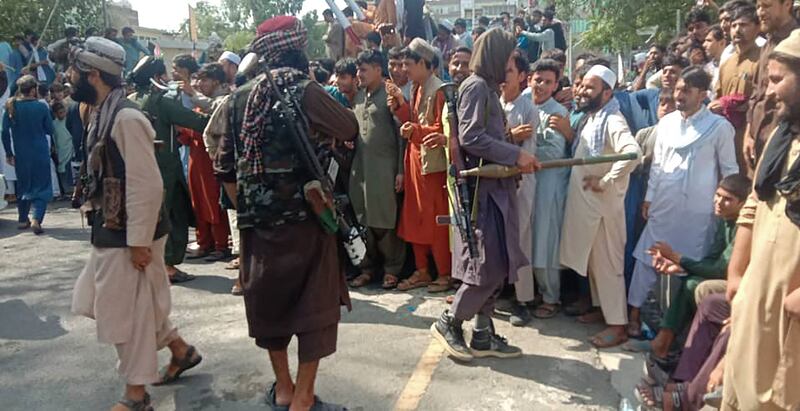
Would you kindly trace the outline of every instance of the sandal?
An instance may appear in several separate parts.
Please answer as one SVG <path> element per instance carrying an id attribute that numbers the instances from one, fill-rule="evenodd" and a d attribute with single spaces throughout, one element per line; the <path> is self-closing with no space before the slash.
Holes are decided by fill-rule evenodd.
<path id="1" fill-rule="evenodd" d="M 603 322 L 604 318 L 602 311 L 594 309 L 596 310 L 591 310 L 577 317 L 577 321 L 583 324 L 591 324 Z"/>
<path id="2" fill-rule="evenodd" d="M 323 402 L 319 397 L 315 396 L 315 401 L 314 405 L 310 409 L 310 411 L 347 411 L 347 408 L 341 405 Z"/>
<path id="3" fill-rule="evenodd" d="M 627 328 L 627 333 L 630 338 L 640 339 L 642 336 L 641 328 L 642 326 L 641 322 L 634 322 L 632 321 L 628 323 Z"/>
<path id="4" fill-rule="evenodd" d="M 669 374 L 661 368 L 658 364 L 653 361 L 649 357 L 645 359 L 644 367 L 644 380 L 650 385 L 657 385 L 662 386 L 666 385 L 669 379 Z"/>
<path id="5" fill-rule="evenodd" d="M 353 288 L 360 288 L 365 286 L 369 284 L 372 280 L 372 274 L 363 272 L 348 283 Z"/>
<path id="6" fill-rule="evenodd" d="M 31 227 L 31 222 L 29 221 L 25 222 L 22 222 L 18 223 L 17 228 L 19 230 L 25 230 Z"/>
<path id="7" fill-rule="evenodd" d="M 448 291 L 453 288 L 452 281 L 452 277 L 449 275 L 443 276 L 445 275 L 441 275 L 429 285 L 427 291 L 430 293 L 439 293 L 443 292 Z"/>
<path id="8" fill-rule="evenodd" d="M 277 382 L 273 382 L 270 389 L 267 393 L 265 400 L 270 407 L 274 411 L 288 411 L 290 405 L 278 405 L 276 402 L 276 388 Z"/>
<path id="9" fill-rule="evenodd" d="M 549 319 L 554 317 L 560 310 L 559 304 L 553 304 L 543 303 L 536 308 L 533 312 L 534 317 L 541 319 Z"/>
<path id="10" fill-rule="evenodd" d="M 579 301 L 566 306 L 564 310 L 565 315 L 575 317 L 581 316 L 591 311 L 593 307 L 592 307 L 590 303 L 583 301 Z"/>
<path id="11" fill-rule="evenodd" d="M 429 274 L 425 273 L 425 274 L 419 271 L 415 271 L 409 278 L 402 281 L 398 284 L 397 289 L 399 291 L 407 291 L 419 288 L 426 287 L 431 283 L 431 279 Z"/>
<path id="12" fill-rule="evenodd" d="M 393 289 L 397 287 L 399 281 L 398 277 L 392 274 L 385 274 L 384 277 L 383 281 L 382 286 L 383 289 L 388 290 Z"/>
<path id="13" fill-rule="evenodd" d="M 644 406 L 650 408 L 655 407 L 663 402 L 664 387 L 660 386 L 637 385 L 634 391 L 636 399 Z"/>
<path id="14" fill-rule="evenodd" d="M 624 343 L 628 340 L 627 335 L 611 334 L 603 332 L 594 336 L 590 340 L 592 345 L 599 349 L 615 347 Z"/>
<path id="15" fill-rule="evenodd" d="M 177 284 L 187 282 L 195 279 L 196 276 L 187 273 L 183 271 L 178 269 L 173 275 L 169 277 L 170 284 Z"/>
<path id="16" fill-rule="evenodd" d="M 149 394 L 145 393 L 144 399 L 137 401 L 127 398 L 123 398 L 117 402 L 132 411 L 153 411 L 153 407 L 150 405 L 151 401 Z"/>
<path id="17" fill-rule="evenodd" d="M 229 262 L 225 267 L 226 270 L 238 270 L 240 266 L 240 261 L 238 257 Z"/>
<path id="18" fill-rule="evenodd" d="M 202 356 L 196 353 L 196 350 L 194 346 L 190 346 L 182 359 L 176 359 L 172 357 L 170 365 L 178 366 L 178 370 L 171 376 L 168 374 L 169 366 L 164 367 L 161 373 L 162 377 L 161 381 L 152 385 L 157 386 L 169 384 L 179 379 L 182 373 L 198 365 L 202 360 Z"/>
<path id="19" fill-rule="evenodd" d="M 652 351 L 652 346 L 650 340 L 644 340 L 632 339 L 621 346 L 622 350 L 630 352 L 639 352 L 646 353 Z"/>

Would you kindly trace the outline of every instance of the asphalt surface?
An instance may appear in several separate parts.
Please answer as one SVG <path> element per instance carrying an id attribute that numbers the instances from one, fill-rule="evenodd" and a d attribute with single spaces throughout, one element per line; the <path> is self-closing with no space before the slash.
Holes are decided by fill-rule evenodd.
<path id="1" fill-rule="evenodd" d="M 317 382 L 317 394 L 325 400 L 346 405 L 351 410 L 401 410 L 398 398 L 417 395 L 416 410 L 610 410 L 618 408 L 622 395 L 629 396 L 642 368 L 638 356 L 616 350 L 600 353 L 586 342 L 600 327 L 586 327 L 563 315 L 550 320 L 535 320 L 525 328 L 514 328 L 502 319 L 495 320 L 498 331 L 524 350 L 523 357 L 509 360 L 482 359 L 464 366 L 442 355 L 419 370 L 420 357 L 431 349 L 430 325 L 446 306 L 443 296 L 432 297 L 422 290 L 411 293 L 384 292 L 377 287 L 351 292 L 353 311 L 345 314 L 339 328 L 338 353 L 322 361 Z M 94 321 L 69 313 L 73 285 L 89 253 L 88 229 L 83 228 L 78 213 L 61 202 L 50 208 L 44 222 L 45 234 L 36 238 L 30 231 L 19 232 L 16 228 L 16 211 L 12 206 L 0 212 L 0 410 L 108 410 L 122 395 L 123 382 L 115 371 L 116 359 L 114 348 L 97 342 Z M 274 378 L 265 352 L 255 346 L 248 336 L 242 299 L 229 294 L 235 272 L 223 270 L 224 263 L 185 263 L 180 268 L 199 276 L 195 281 L 172 287 L 172 319 L 183 337 L 201 352 L 205 360 L 173 386 L 148 388 L 157 410 L 264 410 L 264 392 Z M 159 353 L 163 365 L 170 359 L 167 351 Z M 296 350 L 294 341 L 290 347 L 290 359 Z"/>

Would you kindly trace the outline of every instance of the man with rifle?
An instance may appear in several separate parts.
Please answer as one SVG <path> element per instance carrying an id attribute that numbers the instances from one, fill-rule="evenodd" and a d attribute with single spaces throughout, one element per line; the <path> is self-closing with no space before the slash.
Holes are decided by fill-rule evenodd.
<path id="1" fill-rule="evenodd" d="M 491 319 L 495 300 L 506 280 L 515 282 L 518 269 L 527 263 L 519 247 L 519 235 L 516 199 L 516 182 L 514 178 L 472 180 L 468 190 L 463 190 L 464 179 L 460 181 L 459 192 L 468 191 L 460 199 L 473 197 L 477 200 L 471 203 L 480 209 L 460 209 L 455 212 L 457 221 L 467 221 L 466 228 L 460 223 L 459 235 L 454 235 L 453 275 L 462 281 L 451 309 L 445 311 L 431 329 L 433 337 L 440 342 L 451 356 L 462 361 L 470 361 L 474 356 L 481 357 L 491 356 L 507 358 L 521 355 L 521 350 L 508 344 L 504 338 L 496 334 Z M 460 85 L 457 111 L 458 121 L 458 141 L 461 151 L 451 159 L 455 165 L 473 167 L 483 163 L 494 163 L 507 166 L 516 166 L 523 172 L 529 173 L 538 169 L 539 163 L 535 157 L 509 141 L 506 132 L 504 113 L 499 101 L 500 83 L 504 81 L 515 43 L 513 36 L 499 29 L 493 29 L 481 36 L 475 44 L 475 52 L 470 64 L 473 74 Z M 462 323 L 477 315 L 469 349 L 464 341 Z M 470 233 L 474 216 L 475 232 Z M 466 202 L 460 201 L 458 205 L 462 208 Z"/>
<path id="2" fill-rule="evenodd" d="M 314 384 L 320 359 L 335 353 L 341 305 L 350 305 L 335 235 L 329 234 L 331 207 L 330 176 L 319 174 L 318 150 L 309 152 L 309 146 L 330 147 L 332 140 L 353 140 L 359 131 L 355 115 L 330 97 L 321 86 L 308 78 L 308 61 L 303 51 L 308 44 L 307 31 L 300 20 L 290 16 L 277 16 L 258 25 L 257 36 L 250 48 L 274 68 L 257 77 L 247 100 L 239 136 L 225 134 L 218 148 L 215 167 L 219 171 L 236 169 L 236 205 L 241 236 L 240 274 L 250 335 L 258 346 L 268 350 L 276 380 L 266 399 L 274 409 L 316 409 L 337 410 L 343 408 L 323 403 L 314 396 Z M 295 334 L 298 338 L 299 364 L 296 381 L 290 376 L 287 346 Z M 240 143 L 241 150 L 229 150 Z M 230 100 L 239 104 L 235 94 Z M 312 204 L 310 198 L 322 199 Z M 313 213 L 320 215 L 319 223 Z"/>
<path id="3" fill-rule="evenodd" d="M 199 132 L 203 131 L 208 121 L 208 116 L 193 111 L 184 107 L 179 100 L 169 93 L 165 85 L 166 75 L 166 66 L 162 60 L 147 56 L 138 63 L 129 76 L 129 82 L 135 86 L 136 90 L 129 98 L 138 104 L 151 122 L 157 137 L 161 143 L 156 153 L 156 158 L 164 184 L 165 196 L 164 204 L 171 228 L 167 239 L 164 256 L 170 281 L 174 284 L 191 280 L 195 277 L 175 267 L 183 262 L 188 242 L 188 227 L 193 224 L 194 218 L 188 186 L 183 172 L 183 168 L 178 150 L 180 145 L 173 127 L 178 126 Z"/>

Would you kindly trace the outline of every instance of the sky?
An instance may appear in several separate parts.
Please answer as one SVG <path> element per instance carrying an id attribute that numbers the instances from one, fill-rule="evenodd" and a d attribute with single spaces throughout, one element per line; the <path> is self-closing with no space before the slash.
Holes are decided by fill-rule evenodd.
<path id="1" fill-rule="evenodd" d="M 139 12 L 139 26 L 169 30 L 177 30 L 186 17 L 188 19 L 188 4 L 196 5 L 197 0 L 128 0 L 133 8 Z M 325 0 L 305 0 L 303 6 L 300 16 L 312 10 L 318 10 L 318 13 L 321 17 L 321 13 L 327 6 Z M 344 0 L 335 0 L 340 7 L 344 8 Z M 212 4 L 220 4 L 221 0 L 206 0 Z"/>

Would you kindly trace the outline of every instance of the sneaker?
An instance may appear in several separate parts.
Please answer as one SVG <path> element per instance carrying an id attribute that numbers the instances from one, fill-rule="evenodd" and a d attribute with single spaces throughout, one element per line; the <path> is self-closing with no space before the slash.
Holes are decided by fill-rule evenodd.
<path id="1" fill-rule="evenodd" d="M 450 356 L 462 361 L 470 361 L 474 358 L 464 340 L 463 331 L 460 322 L 457 322 L 447 309 L 436 322 L 431 326 L 430 330 L 432 335 L 445 349 Z"/>
<path id="2" fill-rule="evenodd" d="M 509 321 L 512 326 L 521 327 L 527 325 L 531 320 L 531 315 L 529 310 L 526 305 L 519 304 L 515 304 L 512 308 L 512 313 L 510 316 Z"/>
<path id="3" fill-rule="evenodd" d="M 471 351 L 473 356 L 479 358 L 487 357 L 508 358 L 518 357 L 522 355 L 522 350 L 518 347 L 513 346 L 508 344 L 507 339 L 493 332 L 493 327 L 485 330 L 473 330 L 472 339 L 470 345 Z"/>

